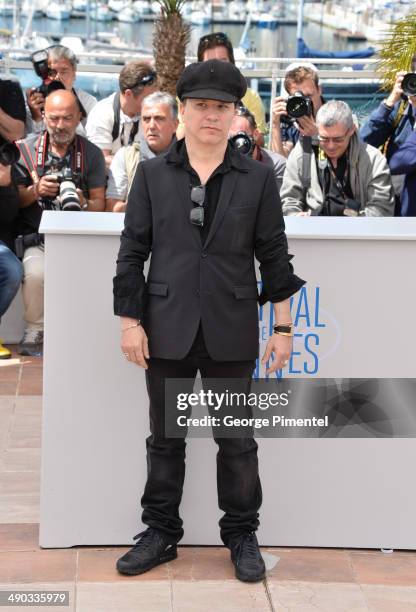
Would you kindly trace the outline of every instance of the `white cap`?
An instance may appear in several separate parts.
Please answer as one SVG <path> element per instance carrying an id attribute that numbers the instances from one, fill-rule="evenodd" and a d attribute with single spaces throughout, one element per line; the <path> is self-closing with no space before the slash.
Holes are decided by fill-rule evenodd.
<path id="1" fill-rule="evenodd" d="M 301 62 L 294 62 L 287 66 L 285 73 L 291 71 L 301 67 L 307 68 L 313 71 L 314 73 L 319 74 L 319 72 L 317 68 L 313 63 L 309 62 L 305 62 L 299 61 Z"/>

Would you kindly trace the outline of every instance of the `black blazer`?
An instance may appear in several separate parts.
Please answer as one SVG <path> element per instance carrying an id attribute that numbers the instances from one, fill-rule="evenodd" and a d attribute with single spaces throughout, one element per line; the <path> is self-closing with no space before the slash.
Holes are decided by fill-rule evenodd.
<path id="1" fill-rule="evenodd" d="M 181 359 L 189 352 L 201 321 L 208 352 L 213 360 L 226 361 L 255 359 L 258 355 L 259 342 L 257 302 L 280 301 L 295 293 L 305 282 L 294 275 L 287 249 L 287 243 L 281 205 L 272 170 L 265 165 L 244 157 L 231 149 L 231 169 L 224 174 L 217 209 L 206 242 L 202 244 L 199 228 L 190 224 L 189 215 L 193 206 L 190 197 L 189 175 L 183 167 L 174 163 L 168 153 L 139 164 L 129 195 L 114 284 L 114 311 L 116 315 L 141 319 L 149 338 L 150 357 Z M 253 257 L 259 261 L 263 287 L 259 298 Z M 143 274 L 143 264 L 152 253 L 147 283 Z"/>

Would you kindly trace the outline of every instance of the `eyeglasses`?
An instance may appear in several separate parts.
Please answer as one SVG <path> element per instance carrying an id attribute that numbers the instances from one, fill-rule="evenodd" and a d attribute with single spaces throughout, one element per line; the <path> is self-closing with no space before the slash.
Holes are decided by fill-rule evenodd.
<path id="1" fill-rule="evenodd" d="M 214 42 L 220 44 L 218 45 L 223 45 L 228 43 L 230 42 L 228 37 L 225 33 L 221 32 L 215 32 L 217 33 L 212 33 L 205 35 L 200 38 L 199 45 L 200 47 L 206 44 L 208 44 Z"/>
<path id="2" fill-rule="evenodd" d="M 196 226 L 202 227 L 204 223 L 204 209 L 203 207 L 205 199 L 206 190 L 205 185 L 200 185 L 191 188 L 191 201 L 198 206 L 190 211 L 190 223 Z"/>
<path id="3" fill-rule="evenodd" d="M 140 86 L 144 87 L 149 85 L 155 81 L 157 77 L 157 73 L 155 71 L 151 71 L 149 74 L 139 79 L 130 89 L 135 89 Z"/>
<path id="4" fill-rule="evenodd" d="M 342 136 L 334 137 L 322 137 L 318 134 L 318 139 L 319 143 L 323 144 L 327 144 L 331 141 L 335 144 L 341 144 L 345 139 L 349 133 L 350 130 L 346 130 L 348 131 Z"/>

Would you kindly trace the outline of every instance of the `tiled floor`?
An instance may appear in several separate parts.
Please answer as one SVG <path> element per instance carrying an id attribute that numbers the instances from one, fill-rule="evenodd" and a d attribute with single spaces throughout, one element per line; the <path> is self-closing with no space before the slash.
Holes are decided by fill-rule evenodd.
<path id="1" fill-rule="evenodd" d="M 178 560 L 161 566 L 142 576 L 126 577 L 119 575 L 114 568 L 115 561 L 125 549 L 107 547 L 99 548 L 85 547 L 57 550 L 40 550 L 38 545 L 42 359 L 19 358 L 14 354 L 12 360 L 0 362 L 0 590 L 62 590 L 70 592 L 70 607 L 48 607 L 47 610 L 67 610 L 81 612 L 243 612 L 247 611 L 278 612 L 416 612 L 416 552 L 382 553 L 378 551 L 273 548 L 264 551 L 268 565 L 273 566 L 263 583 L 252 585 L 242 584 L 234 578 L 228 551 L 218 547 L 180 547 Z M 12 606 L 0 609 L 13 611 L 24 608 Z M 31 610 L 46 609 L 34 606 Z"/>

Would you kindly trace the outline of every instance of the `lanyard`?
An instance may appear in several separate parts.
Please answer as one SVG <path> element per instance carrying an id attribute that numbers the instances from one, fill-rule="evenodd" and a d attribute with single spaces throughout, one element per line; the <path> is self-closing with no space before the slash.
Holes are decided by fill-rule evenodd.
<path id="1" fill-rule="evenodd" d="M 69 151 L 72 168 L 73 171 L 81 175 L 83 172 L 83 166 L 84 158 L 82 141 L 77 134 L 73 143 L 72 143 Z M 48 132 L 44 131 L 40 136 L 37 142 L 36 149 L 36 168 L 38 176 L 42 176 L 46 160 L 46 156 L 48 151 L 49 137 Z"/>
<path id="2" fill-rule="evenodd" d="M 319 149 L 318 158 L 319 160 L 318 165 L 321 171 L 322 183 L 324 185 L 328 184 L 325 180 L 325 169 L 327 168 L 341 196 L 344 200 L 348 200 L 350 198 L 346 193 L 348 187 L 349 165 L 348 155 L 346 155 L 346 162 L 344 174 L 342 178 L 337 177 L 333 166 L 331 162 L 323 151 Z M 329 183 L 327 188 L 329 191 Z"/>
<path id="3" fill-rule="evenodd" d="M 336 186 L 342 197 L 346 200 L 349 198 L 346 194 L 346 191 L 348 183 L 349 165 L 348 159 L 347 158 L 344 174 L 342 178 L 338 178 L 335 173 L 335 171 L 329 159 L 328 164 L 329 171 L 333 179 Z"/>

